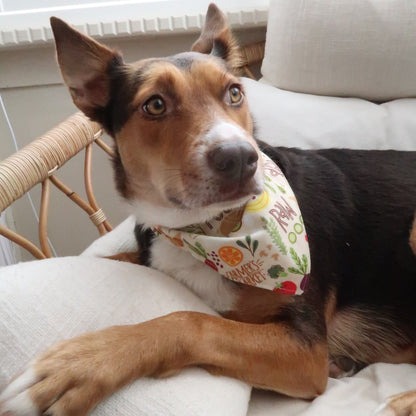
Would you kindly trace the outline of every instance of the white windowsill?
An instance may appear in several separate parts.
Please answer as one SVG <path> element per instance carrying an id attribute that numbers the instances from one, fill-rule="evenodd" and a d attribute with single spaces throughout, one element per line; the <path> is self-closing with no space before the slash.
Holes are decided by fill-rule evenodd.
<path id="1" fill-rule="evenodd" d="M 68 6 L 25 11 L 0 13 L 0 49 L 30 47 L 50 43 L 53 39 L 49 23 L 49 16 L 57 16 L 69 22 L 83 32 L 96 38 L 127 37 L 161 34 L 165 35 L 200 31 L 203 24 L 209 0 L 131 0 L 115 2 L 97 3 L 89 5 Z M 269 0 L 217 0 L 216 4 L 225 12 L 233 29 L 248 27 L 266 27 L 269 4 Z"/>

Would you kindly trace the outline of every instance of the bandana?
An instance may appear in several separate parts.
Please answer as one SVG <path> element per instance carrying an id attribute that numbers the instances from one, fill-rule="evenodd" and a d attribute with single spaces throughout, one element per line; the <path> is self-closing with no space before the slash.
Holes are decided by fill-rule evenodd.
<path id="1" fill-rule="evenodd" d="M 262 194 L 251 198 L 243 207 L 224 211 L 209 221 L 176 229 L 159 226 L 154 229 L 159 235 L 163 236 L 174 245 L 181 248 L 225 277 L 233 281 L 289 295 L 300 295 L 307 288 L 310 272 L 310 255 L 307 234 L 296 198 L 287 180 L 277 165 L 266 155 L 262 154 L 264 169 L 264 180 L 265 188 Z"/>

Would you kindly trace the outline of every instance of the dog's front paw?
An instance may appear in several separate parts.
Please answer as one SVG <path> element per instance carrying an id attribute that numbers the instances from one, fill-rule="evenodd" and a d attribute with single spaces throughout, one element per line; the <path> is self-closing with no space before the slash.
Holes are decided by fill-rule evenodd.
<path id="1" fill-rule="evenodd" d="M 191 342 L 184 343 L 184 328 L 192 328 L 193 318 L 187 319 L 189 314 L 185 312 L 177 312 L 135 325 L 116 326 L 100 331 L 83 335 L 51 347 L 22 374 L 13 381 L 0 396 L 0 416 L 85 416 L 104 398 L 138 377 L 168 374 L 186 367 L 194 359 L 191 354 Z"/>
<path id="2" fill-rule="evenodd" d="M 373 416 L 416 416 L 416 390 L 390 396 L 376 411 Z"/>
<path id="3" fill-rule="evenodd" d="M 10 384 L 0 395 L 0 416 L 19 415 L 31 416 L 39 414 L 36 407 L 28 393 L 28 391 L 32 385 L 39 381 L 39 380 L 32 366 L 28 366 L 30 367 L 22 374 L 14 379 Z"/>
<path id="4" fill-rule="evenodd" d="M 111 334 L 112 328 L 108 330 L 86 335 L 55 345 L 29 366 L 24 373 L 14 379 L 0 395 L 0 416 L 35 416 L 39 415 L 62 416 L 79 416 L 86 415 L 106 396 L 116 390 L 119 386 L 122 373 L 121 369 L 113 371 L 118 349 L 117 334 Z"/>
<path id="5" fill-rule="evenodd" d="M 66 372 L 62 367 L 60 370 L 47 368 L 40 360 L 29 366 L 25 372 L 16 378 L 10 384 L 0 396 L 0 416 L 34 416 L 43 415 L 47 416 L 52 415 L 57 416 L 86 415 L 91 408 L 92 401 L 88 396 L 90 388 L 84 391 L 85 385 L 80 378 L 76 377 L 72 369 L 68 368 Z"/>

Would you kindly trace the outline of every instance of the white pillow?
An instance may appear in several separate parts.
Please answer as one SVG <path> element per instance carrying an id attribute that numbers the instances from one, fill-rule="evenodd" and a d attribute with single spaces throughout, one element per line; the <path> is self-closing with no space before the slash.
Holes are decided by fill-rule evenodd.
<path id="1" fill-rule="evenodd" d="M 279 88 L 300 92 L 323 95 L 360 97 L 375 101 L 385 101 L 397 98 L 416 96 L 416 2 L 398 0 L 271 0 L 267 31 L 265 55 L 261 71 L 267 81 Z"/>
<path id="2" fill-rule="evenodd" d="M 248 79 L 243 79 L 249 106 L 256 126 L 258 138 L 274 146 L 298 147 L 308 149 L 328 148 L 377 149 L 416 150 L 416 99 L 400 99 L 380 105 L 358 98 L 330 97 L 298 93 L 279 89 L 262 82 L 258 82 Z"/>
<path id="3" fill-rule="evenodd" d="M 268 416 L 273 415 L 300 416 L 375 416 L 374 411 L 390 396 L 414 389 L 416 384 L 416 366 L 409 364 L 392 364 L 378 363 L 367 367 L 354 376 L 340 379 L 329 379 L 328 386 L 324 394 L 312 401 L 308 401 L 290 398 L 263 391 L 254 391 L 250 404 L 248 416 Z"/>
<path id="4" fill-rule="evenodd" d="M 0 274 L 0 391 L 13 376 L 22 371 L 31 360 L 53 343 L 89 331 L 93 331 L 117 324 L 131 324 L 151 319 L 161 315 L 180 310 L 198 311 L 213 314 L 212 310 L 182 285 L 165 275 L 154 270 L 131 264 L 91 257 L 68 257 L 30 262 L 2 268 Z M 92 415 L 101 416 L 196 416 L 246 416 L 251 389 L 247 384 L 231 378 L 213 376 L 201 369 L 191 368 L 174 377 L 158 380 L 146 378 L 135 381 L 110 397 L 96 408 Z"/>

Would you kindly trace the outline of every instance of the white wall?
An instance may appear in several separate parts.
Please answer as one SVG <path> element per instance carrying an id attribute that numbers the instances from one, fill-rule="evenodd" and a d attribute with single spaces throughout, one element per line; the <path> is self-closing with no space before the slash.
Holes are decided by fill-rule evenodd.
<path id="1" fill-rule="evenodd" d="M 15 263 L 17 259 L 19 250 L 18 247 L 4 237 L 0 235 L 0 267 L 3 266 Z M 0 225 L 14 228 L 13 227 L 13 221 L 11 217 L 11 209 L 9 208 L 0 214 Z"/>
<path id="2" fill-rule="evenodd" d="M 62 82 L 56 66 L 53 46 L 49 44 L 41 47 L 10 49 L 0 49 L 0 93 L 2 97 L 19 146 L 22 147 L 76 111 L 68 93 Z M 80 253 L 98 234 L 86 214 L 76 207 L 67 197 L 52 188 L 51 207 L 49 218 L 50 238 L 59 255 L 75 255 Z M 127 39 L 111 39 L 105 43 L 123 51 L 126 61 L 132 61 L 151 56 L 164 56 L 187 50 L 196 38 L 195 34 L 184 33 L 166 36 L 145 36 Z M 127 216 L 114 189 L 111 166 L 105 153 L 96 147 L 94 154 L 93 180 L 97 198 L 113 225 L 118 223 Z M 26 197 L 13 203 L 13 215 L 17 230 L 37 242 L 37 224 Z M 57 176 L 83 195 L 83 158 L 79 155 L 58 172 Z M 4 114 L 0 111 L 0 160 L 5 158 L 14 151 L 9 129 L 6 123 Z M 265 27 L 258 27 L 237 30 L 236 35 L 242 44 L 263 40 L 265 36 Z M 37 208 L 40 194 L 39 185 L 31 192 Z M 25 255 L 24 259 L 30 259 L 31 255 Z"/>

